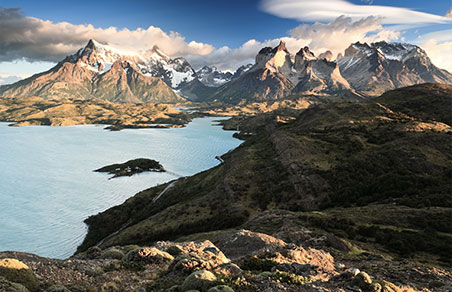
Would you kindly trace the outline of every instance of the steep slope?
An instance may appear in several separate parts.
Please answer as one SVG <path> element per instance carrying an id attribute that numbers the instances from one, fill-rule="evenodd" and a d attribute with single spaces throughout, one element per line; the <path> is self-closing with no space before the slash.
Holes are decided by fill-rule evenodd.
<path id="1" fill-rule="evenodd" d="M 308 47 L 304 47 L 295 55 L 295 62 L 293 67 L 297 74 L 296 86 L 295 91 L 297 92 L 312 93 L 335 93 L 352 90 L 349 84 L 341 75 L 338 65 L 334 62 L 327 60 L 332 58 L 326 53 L 317 59 Z"/>
<path id="2" fill-rule="evenodd" d="M 369 102 L 328 104 L 310 108 L 301 113 L 294 121 L 286 124 L 277 123 L 278 116 L 268 114 L 240 122 L 240 128 L 248 133 L 248 140 L 235 150 L 223 156 L 225 163 L 189 178 L 176 181 L 158 200 L 154 200 L 167 185 L 163 185 L 143 191 L 124 203 L 86 220 L 89 225 L 89 232 L 80 250 L 84 250 L 116 231 L 121 230 L 103 242 L 103 246 L 134 243 L 147 244 L 155 240 L 170 239 L 185 235 L 240 226 L 268 232 L 277 232 L 286 221 L 288 210 L 295 212 L 293 224 L 300 228 L 306 224 L 324 230 L 329 230 L 345 240 L 351 240 L 360 247 L 392 254 L 420 256 L 424 253 L 430 254 L 429 260 L 449 264 L 452 253 L 450 219 L 452 219 L 450 193 L 450 175 L 452 167 L 452 130 L 443 117 L 449 109 L 445 108 L 440 112 L 432 111 L 423 116 L 424 110 L 415 103 L 408 102 L 413 92 L 417 92 L 416 100 L 423 100 L 429 104 L 437 104 L 452 100 L 452 86 L 430 85 L 409 88 L 403 97 L 406 101 L 399 111 L 392 109 L 400 104 L 400 97 L 392 105 L 390 94 Z M 372 211 L 374 222 L 364 215 Z M 395 211 L 390 217 L 385 211 L 391 208 Z M 412 245 L 414 238 L 423 244 Z M 426 229 L 426 225 L 434 229 L 433 233 Z M 401 96 L 403 88 L 394 95 Z"/>
<path id="3" fill-rule="evenodd" d="M 294 84 L 282 73 L 289 73 L 291 65 L 290 55 L 282 41 L 278 47 L 272 48 L 268 47 L 264 48 L 257 54 L 255 64 L 253 67 L 236 79 L 220 87 L 215 95 L 216 98 L 227 102 L 240 102 L 241 100 L 254 101 L 260 101 L 268 99 L 276 99 L 288 96 L 292 91 Z"/>
<path id="4" fill-rule="evenodd" d="M 424 50 L 417 46 L 409 44 L 395 43 L 388 43 L 384 41 L 370 44 L 357 42 L 349 46 L 345 51 L 345 55 L 338 60 L 339 66 L 342 74 L 355 89 L 365 92 L 371 95 L 378 95 L 390 89 L 428 82 L 452 83 L 452 74 L 433 65 Z"/>
<path id="5" fill-rule="evenodd" d="M 50 70 L 33 76 L 13 84 L 0 87 L 0 96 L 15 97 L 37 96 L 50 99 L 75 98 L 88 99 L 99 98 L 111 101 L 132 103 L 155 102 L 177 102 L 183 100 L 168 86 L 159 77 L 165 78 L 169 75 L 168 71 L 159 71 L 161 64 L 155 60 L 166 60 L 155 47 L 152 52 L 148 52 L 145 58 L 139 54 L 122 52 L 108 46 L 102 45 L 94 41 L 90 40 L 85 48 L 80 49 L 76 54 L 67 57 Z M 176 85 L 186 80 L 173 72 L 171 82 Z M 184 64 L 176 59 L 173 65 Z"/>

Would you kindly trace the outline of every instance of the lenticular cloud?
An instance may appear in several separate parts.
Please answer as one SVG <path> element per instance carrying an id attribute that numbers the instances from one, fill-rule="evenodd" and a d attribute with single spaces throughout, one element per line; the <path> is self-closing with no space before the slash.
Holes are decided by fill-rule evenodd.
<path id="1" fill-rule="evenodd" d="M 382 24 L 414 24 L 419 25 L 427 23 L 446 23 L 451 21 L 447 17 L 426 13 L 420 12 L 405 8 L 375 5 L 358 5 L 342 0 L 262 0 L 261 5 L 261 9 L 266 12 L 284 18 L 295 19 L 301 21 L 332 21 L 338 17 L 343 15 L 351 18 L 355 20 L 361 19 L 369 16 L 382 17 Z"/>

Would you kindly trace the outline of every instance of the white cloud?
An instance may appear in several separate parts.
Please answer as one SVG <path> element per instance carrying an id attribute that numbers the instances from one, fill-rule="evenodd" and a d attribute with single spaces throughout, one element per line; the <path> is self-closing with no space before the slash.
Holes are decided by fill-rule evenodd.
<path id="1" fill-rule="evenodd" d="M 384 28 L 381 24 L 381 19 L 370 16 L 357 22 L 348 17 L 341 16 L 332 22 L 325 24 L 321 23 L 307 24 L 300 25 L 289 32 L 289 36 L 260 42 L 256 40 L 250 40 L 238 48 L 234 49 L 227 47 L 220 48 L 205 56 L 188 56 L 188 59 L 195 68 L 199 68 L 205 65 L 213 65 L 222 70 L 228 70 L 233 71 L 241 65 L 249 63 L 254 63 L 254 59 L 258 51 L 264 47 L 275 47 L 282 40 L 286 42 L 287 49 L 293 54 L 297 53 L 302 47 L 307 46 L 317 55 L 330 49 L 334 54 L 343 53 L 346 48 L 352 43 L 359 41 L 363 42 L 388 41 L 396 40 L 400 38 L 400 32 Z"/>
<path id="2" fill-rule="evenodd" d="M 24 78 L 25 78 L 25 76 L 9 75 L 4 74 L 0 74 L 0 85 L 10 84 L 18 81 Z"/>
<path id="3" fill-rule="evenodd" d="M 420 36 L 418 40 L 419 46 L 425 50 L 430 58 L 433 64 L 440 68 L 445 69 L 452 73 L 452 60 L 451 56 L 452 50 L 452 29 L 447 30 L 439 31 L 430 33 Z"/>
<path id="4" fill-rule="evenodd" d="M 451 18 L 452 16 L 452 6 L 448 11 L 445 16 Z"/>
<path id="5" fill-rule="evenodd" d="M 411 24 L 418 25 L 426 23 L 446 23 L 451 22 L 449 18 L 442 16 L 416 11 L 409 9 L 389 6 L 371 5 L 357 5 L 344 0 L 262 0 L 261 7 L 264 11 L 279 17 L 294 19 L 301 21 L 333 21 L 339 16 L 344 15 L 357 20 L 370 16 L 382 17 L 382 24 Z"/>
<path id="6" fill-rule="evenodd" d="M 452 29 L 447 29 L 449 30 L 444 30 L 427 33 L 418 37 L 422 40 L 434 39 L 438 42 L 441 42 L 452 41 Z"/>
<path id="7" fill-rule="evenodd" d="M 286 46 L 289 51 L 296 53 L 301 48 L 309 44 L 306 40 L 289 37 L 284 37 L 276 39 L 268 40 L 261 42 L 254 39 L 248 41 L 238 48 L 222 47 L 214 51 L 210 54 L 202 56 L 196 55 L 198 56 L 192 55 L 186 57 L 194 68 L 198 69 L 205 65 L 215 65 L 218 69 L 226 71 L 235 71 L 239 66 L 251 63 L 254 65 L 255 57 L 260 50 L 264 47 L 276 47 L 281 40 L 286 41 Z"/>
<path id="8" fill-rule="evenodd" d="M 97 28 L 91 25 L 76 25 L 66 22 L 55 23 L 47 20 L 24 16 L 20 9 L 12 8 L 7 9 L 0 6 L 0 61 L 9 61 L 23 59 L 30 61 L 59 61 L 67 55 L 72 54 L 87 43 L 88 39 L 94 39 L 102 43 L 108 44 L 126 50 L 145 50 L 157 45 L 169 55 L 207 54 L 213 51 L 214 47 L 210 45 L 193 41 L 187 42 L 184 37 L 175 32 L 166 33 L 158 27 L 150 26 L 146 29 L 138 28 L 134 30 L 124 29 L 119 29 L 115 27 L 103 28 Z"/>
<path id="9" fill-rule="evenodd" d="M 398 39 L 400 36 L 400 32 L 386 29 L 381 25 L 381 18 L 377 18 L 370 16 L 354 22 L 350 17 L 339 16 L 337 19 L 330 23 L 325 24 L 321 23 L 315 23 L 311 25 L 303 24 L 291 30 L 289 33 L 294 38 L 306 40 L 310 48 L 318 53 L 326 50 L 330 50 L 335 54 L 342 52 L 352 43 L 359 41 L 364 42 L 373 42 L 382 40 L 389 41 Z"/>

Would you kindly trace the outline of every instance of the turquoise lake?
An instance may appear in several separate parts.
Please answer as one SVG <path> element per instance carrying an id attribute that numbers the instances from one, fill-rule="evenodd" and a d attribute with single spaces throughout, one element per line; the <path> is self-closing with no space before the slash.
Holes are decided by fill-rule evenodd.
<path id="1" fill-rule="evenodd" d="M 41 256 L 63 258 L 71 256 L 85 236 L 87 228 L 83 221 L 88 216 L 96 214 L 122 202 L 142 190 L 178 178 L 167 173 L 144 173 L 129 177 L 121 177 L 110 180 L 107 174 L 93 172 L 93 170 L 107 165 L 141 157 L 154 159 L 160 162 L 167 170 L 185 176 L 189 176 L 219 164 L 214 156 L 221 155 L 238 146 L 242 142 L 232 137 L 233 133 L 213 124 L 220 118 L 200 118 L 193 121 L 184 128 L 174 129 L 132 129 L 116 132 L 106 131 L 102 125 L 90 125 L 63 127 L 8 127 L 6 122 L 0 124 L 0 251 L 11 250 L 35 253 Z"/>

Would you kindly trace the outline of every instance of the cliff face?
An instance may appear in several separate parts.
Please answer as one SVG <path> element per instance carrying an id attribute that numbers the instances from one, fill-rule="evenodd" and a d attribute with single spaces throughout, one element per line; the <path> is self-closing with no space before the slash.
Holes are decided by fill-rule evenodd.
<path id="1" fill-rule="evenodd" d="M 224 85 L 215 93 L 215 97 L 226 102 L 252 101 L 275 100 L 285 98 L 292 94 L 333 94 L 347 91 L 351 91 L 350 85 L 342 76 L 336 63 L 328 61 L 323 58 L 318 58 L 306 47 L 301 49 L 293 58 L 285 46 L 285 42 L 281 42 L 277 47 L 273 48 L 268 47 L 263 49 L 257 54 L 255 64 L 246 72 L 236 79 Z"/>

